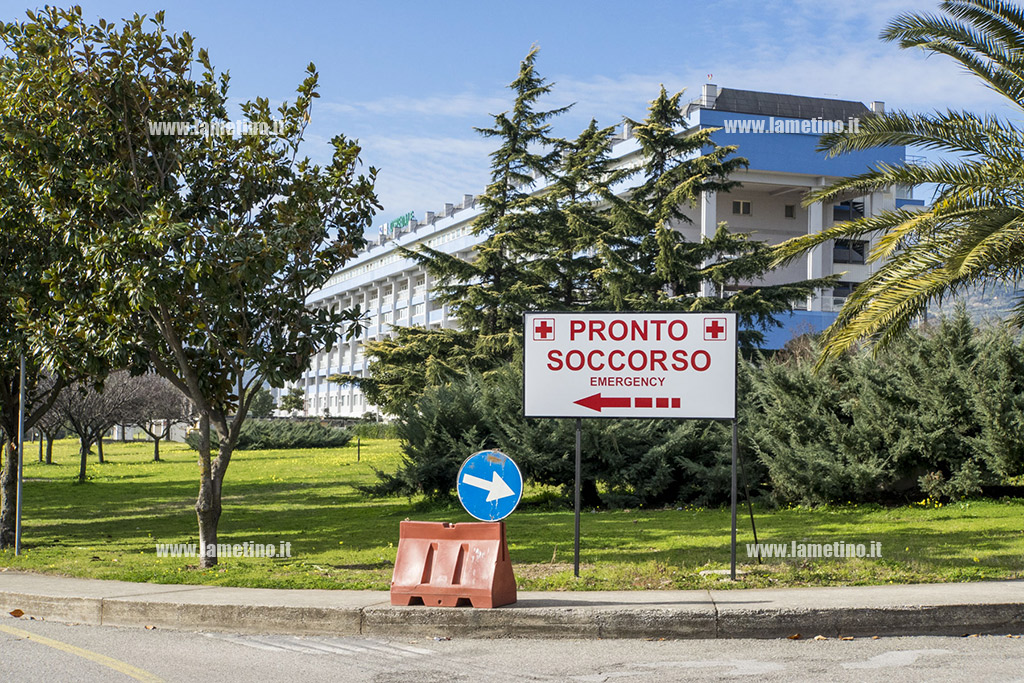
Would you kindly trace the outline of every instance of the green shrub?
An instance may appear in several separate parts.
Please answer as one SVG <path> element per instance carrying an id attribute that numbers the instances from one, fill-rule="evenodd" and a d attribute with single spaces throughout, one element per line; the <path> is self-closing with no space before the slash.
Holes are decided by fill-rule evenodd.
<path id="1" fill-rule="evenodd" d="M 885 452 L 884 440 L 888 430 L 864 430 L 864 421 L 855 421 L 854 412 L 871 413 L 871 407 L 858 405 L 859 395 L 865 380 L 854 367 L 856 359 L 845 356 L 816 372 L 817 346 L 804 346 L 790 353 L 756 363 L 742 363 L 741 436 L 746 449 L 765 466 L 773 498 L 778 501 L 814 504 L 876 497 L 884 485 L 893 478 L 895 471 Z"/>
<path id="2" fill-rule="evenodd" d="M 346 446 L 352 438 L 348 430 L 312 421 L 300 421 L 249 419 L 244 422 L 236 446 L 236 450 L 300 449 L 309 448 L 340 448 Z M 198 449 L 198 433 L 192 432 L 186 438 L 186 443 L 194 449 Z M 211 447 L 216 448 L 219 441 L 215 432 L 211 429 Z"/>
<path id="3" fill-rule="evenodd" d="M 377 439 L 393 439 L 398 438 L 398 431 L 396 422 L 361 421 L 352 425 L 348 428 L 353 437 L 359 436 L 364 439 L 374 438 Z"/>
<path id="4" fill-rule="evenodd" d="M 1005 328 L 977 330 L 962 309 L 955 315 L 907 335 L 879 353 L 864 351 L 845 355 L 816 370 L 818 348 L 807 340 L 775 358 L 742 364 L 747 389 L 740 400 L 744 439 L 767 469 L 771 492 L 776 501 L 808 504 L 875 501 L 924 495 L 954 499 L 979 494 L 985 485 L 997 484 L 1022 471 L 1024 461 L 1024 349 Z"/>
<path id="5" fill-rule="evenodd" d="M 454 383 L 427 388 L 417 403 L 407 408 L 395 423 L 395 429 L 402 442 L 403 461 L 396 474 L 377 472 L 379 483 L 360 489 L 375 495 L 417 494 L 421 493 L 434 500 L 452 498 L 459 466 L 473 453 L 495 445 L 483 418 L 481 409 L 482 379 L 478 376 L 471 376 Z"/>

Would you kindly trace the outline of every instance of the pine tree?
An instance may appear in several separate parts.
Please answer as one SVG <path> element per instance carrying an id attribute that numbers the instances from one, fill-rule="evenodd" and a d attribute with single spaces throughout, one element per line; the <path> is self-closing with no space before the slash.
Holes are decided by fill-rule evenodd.
<path id="1" fill-rule="evenodd" d="M 370 342 L 366 345 L 366 355 L 372 360 L 370 377 L 366 378 L 349 375 L 330 375 L 327 380 L 340 384 L 357 383 L 369 402 L 392 414 L 401 414 L 409 403 L 419 398 L 427 387 L 447 384 L 463 376 L 469 371 L 485 372 L 495 367 L 494 358 L 477 352 L 478 335 L 471 331 L 447 329 L 432 330 L 416 327 L 393 327 L 393 338 Z"/>
<path id="2" fill-rule="evenodd" d="M 713 129 L 701 129 L 680 134 L 687 124 L 681 108 L 682 91 L 670 96 L 662 86 L 659 94 L 650 104 L 648 117 L 642 123 L 626 118 L 640 147 L 640 164 L 626 177 L 636 185 L 626 198 L 613 198 L 612 215 L 621 242 L 605 253 L 609 264 L 608 288 L 615 309 L 648 310 L 665 307 L 666 299 L 699 291 L 701 266 L 705 255 L 699 243 L 686 242 L 676 227 L 693 222 L 683 211 L 697 204 L 703 191 L 727 191 L 738 184 L 728 179 L 730 174 L 746 165 L 746 160 L 736 157 L 728 158 L 737 148 L 716 146 L 711 139 Z"/>

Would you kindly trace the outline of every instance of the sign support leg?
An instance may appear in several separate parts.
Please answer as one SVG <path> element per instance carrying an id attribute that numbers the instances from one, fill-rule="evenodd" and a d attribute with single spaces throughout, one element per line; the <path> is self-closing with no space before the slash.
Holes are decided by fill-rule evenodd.
<path id="1" fill-rule="evenodd" d="M 749 482 L 745 473 L 745 468 L 743 459 L 738 457 L 740 469 L 740 473 L 744 481 L 745 495 L 748 506 L 748 510 L 751 524 L 754 542 L 758 550 L 758 564 L 762 563 L 761 549 L 758 539 L 752 506 L 752 502 L 749 491 Z"/>
<path id="2" fill-rule="evenodd" d="M 580 525 L 581 503 L 581 419 L 576 417 L 575 448 L 575 501 L 574 505 L 575 511 L 574 550 L 574 577 L 579 578 L 580 554 Z"/>
<path id="3" fill-rule="evenodd" d="M 737 534 L 737 466 L 738 444 L 738 420 L 734 419 L 732 422 L 732 453 L 731 476 L 731 573 L 730 571 L 731 580 L 736 581 L 736 556 Z"/>

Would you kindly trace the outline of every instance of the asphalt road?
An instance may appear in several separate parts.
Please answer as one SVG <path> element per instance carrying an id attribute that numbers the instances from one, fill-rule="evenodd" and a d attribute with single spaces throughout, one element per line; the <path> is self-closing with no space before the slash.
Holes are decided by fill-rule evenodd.
<path id="1" fill-rule="evenodd" d="M 312 637 L 181 632 L 156 629 L 87 626 L 5 617 L 0 618 L 0 682 L 37 681 L 262 681 L 266 680 L 379 682 L 460 681 L 578 681 L 582 683 L 697 681 L 731 679 L 766 681 L 828 680 L 833 681 L 1024 681 L 1024 638 L 989 636 L 959 638 L 919 637 L 842 640 L 714 640 L 654 641 L 632 640 L 437 640 L 427 635 L 418 639 L 386 640 L 328 636 Z"/>

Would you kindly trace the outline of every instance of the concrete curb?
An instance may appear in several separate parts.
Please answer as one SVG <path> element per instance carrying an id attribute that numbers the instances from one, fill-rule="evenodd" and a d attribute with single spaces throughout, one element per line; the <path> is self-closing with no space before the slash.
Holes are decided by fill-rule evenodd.
<path id="1" fill-rule="evenodd" d="M 691 591 L 581 592 L 520 593 L 517 604 L 495 609 L 390 606 L 388 593 L 377 591 L 283 590 L 125 583 L 3 572 L 0 576 L 0 607 L 5 613 L 19 608 L 28 617 L 82 624 L 254 633 L 380 637 L 539 638 L 782 638 L 798 633 L 805 637 L 943 635 L 1024 633 L 1024 581 L 899 586 Z"/>

